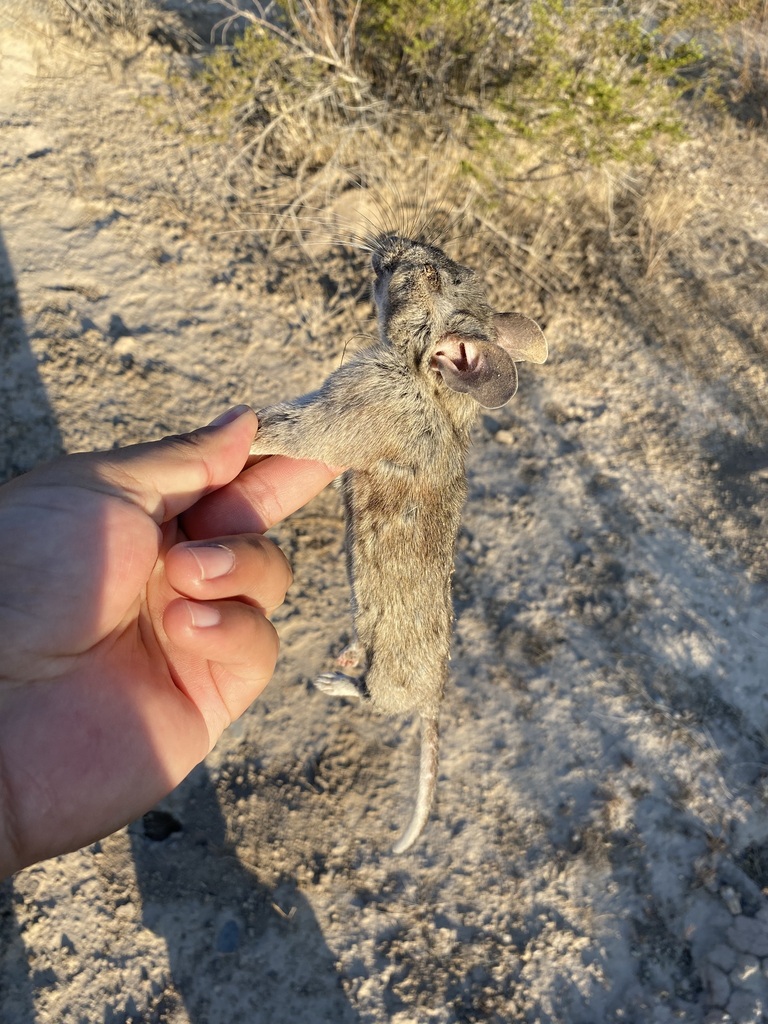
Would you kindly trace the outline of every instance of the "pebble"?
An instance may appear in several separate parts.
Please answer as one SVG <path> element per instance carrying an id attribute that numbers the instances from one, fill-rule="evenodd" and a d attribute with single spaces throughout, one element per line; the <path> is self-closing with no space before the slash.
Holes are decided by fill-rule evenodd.
<path id="1" fill-rule="evenodd" d="M 730 977 L 736 987 L 756 994 L 764 994 L 766 987 L 766 983 L 761 970 L 760 961 L 755 957 L 744 953 L 739 957 Z"/>
<path id="2" fill-rule="evenodd" d="M 721 969 L 713 965 L 709 965 L 706 970 L 705 977 L 711 1000 L 716 1006 L 725 1007 L 727 1004 L 731 994 L 731 987 L 727 976 Z"/>
<path id="3" fill-rule="evenodd" d="M 222 953 L 231 953 L 236 951 L 240 945 L 240 928 L 238 924 L 235 920 L 230 919 L 225 922 L 219 930 L 216 938 L 215 947 L 216 951 Z"/>
<path id="4" fill-rule="evenodd" d="M 707 1015 L 704 1021 L 704 1024 L 733 1024 L 732 1019 L 729 1014 L 721 1010 L 712 1010 Z"/>
<path id="5" fill-rule="evenodd" d="M 166 811 L 155 809 L 146 813 L 142 819 L 143 830 L 146 838 L 156 842 L 160 842 L 165 840 L 175 833 L 182 830 L 182 825 L 173 815 Z"/>
<path id="6" fill-rule="evenodd" d="M 739 894 L 730 886 L 723 886 L 720 892 L 722 898 L 731 914 L 737 916 L 741 914 L 742 910 L 741 900 Z"/>
<path id="7" fill-rule="evenodd" d="M 733 948 L 722 943 L 720 943 L 712 949 L 708 958 L 711 963 L 720 968 L 727 973 L 731 971 L 735 965 L 737 957 L 736 953 Z"/>
<path id="8" fill-rule="evenodd" d="M 761 920 L 740 915 L 735 918 L 734 923 L 727 931 L 728 941 L 740 951 L 760 957 L 768 956 L 768 926 Z"/>
<path id="9" fill-rule="evenodd" d="M 764 1019 L 763 1014 L 764 1003 L 753 994 L 742 990 L 734 992 L 726 1007 L 727 1012 L 737 1024 L 763 1024 Z"/>

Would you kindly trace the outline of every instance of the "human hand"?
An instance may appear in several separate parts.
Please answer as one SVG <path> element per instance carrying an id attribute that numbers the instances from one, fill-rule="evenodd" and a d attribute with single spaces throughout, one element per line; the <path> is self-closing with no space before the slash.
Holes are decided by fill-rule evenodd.
<path id="1" fill-rule="evenodd" d="M 0 877 L 45 857 L 79 848 L 135 819 L 175 786 L 207 754 L 225 728 L 262 692 L 274 669 L 279 641 L 267 615 L 282 602 L 293 575 L 280 549 L 259 534 L 317 494 L 340 470 L 314 463 L 271 457 L 242 472 L 257 425 L 253 411 L 241 408 L 200 431 L 111 452 L 69 455 L 0 487 Z"/>

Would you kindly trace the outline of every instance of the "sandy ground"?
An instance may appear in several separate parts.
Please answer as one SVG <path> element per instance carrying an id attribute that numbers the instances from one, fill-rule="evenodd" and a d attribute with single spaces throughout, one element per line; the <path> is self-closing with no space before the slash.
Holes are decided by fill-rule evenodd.
<path id="1" fill-rule="evenodd" d="M 342 646 L 350 630 L 339 502 L 332 488 L 274 533 L 294 565 L 296 583 L 277 619 L 284 651 L 275 680 L 201 767 L 151 815 L 89 848 L 25 870 L 0 887 L 0 1019 L 3 1024 L 224 1024 L 487 1022 L 510 1024 L 753 1024 L 768 1019 L 768 431 L 766 424 L 768 149 L 764 135 L 736 123 L 680 148 L 666 171 L 694 201 L 684 232 L 666 236 L 662 257 L 647 275 L 620 237 L 595 243 L 592 287 L 536 300 L 552 353 L 546 367 L 522 367 L 520 393 L 509 407 L 479 419 L 469 463 L 470 493 L 457 553 L 455 651 L 445 708 L 438 802 L 422 841 L 403 858 L 388 851 L 409 810 L 418 749 L 415 728 L 321 696 L 309 684 Z M 118 445 L 193 427 L 237 401 L 264 404 L 315 387 L 338 362 L 346 341 L 374 331 L 361 262 L 357 297 L 310 267 L 290 288 L 274 288 L 275 268 L 228 241 L 198 198 L 205 160 L 191 161 L 182 141 L 156 128 L 141 102 L 157 85 L 152 53 L 110 65 L 66 40 L 23 30 L 0 15 L 0 313 L 0 471 L 5 478 L 61 451 Z M 513 308 L 526 300 L 528 285 L 498 266 L 489 268 L 499 300 Z"/>

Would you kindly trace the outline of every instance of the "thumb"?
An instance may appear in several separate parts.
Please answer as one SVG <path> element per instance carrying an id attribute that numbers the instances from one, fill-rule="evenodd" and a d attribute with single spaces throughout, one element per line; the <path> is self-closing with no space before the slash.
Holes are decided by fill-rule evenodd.
<path id="1" fill-rule="evenodd" d="M 256 414 L 248 406 L 237 406 L 216 419 L 208 426 L 160 440 L 127 447 L 100 456 L 99 474 L 102 480 L 139 506 L 159 525 L 168 521 L 188 508 L 202 497 L 232 481 L 244 468 L 257 427 Z"/>

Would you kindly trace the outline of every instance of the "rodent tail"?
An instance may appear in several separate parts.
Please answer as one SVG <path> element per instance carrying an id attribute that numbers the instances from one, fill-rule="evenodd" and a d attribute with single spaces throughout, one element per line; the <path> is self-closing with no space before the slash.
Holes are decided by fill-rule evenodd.
<path id="1" fill-rule="evenodd" d="M 411 819 L 405 831 L 393 847 L 393 854 L 401 854 L 410 848 L 421 834 L 428 820 L 432 806 L 436 787 L 439 756 L 439 731 L 437 718 L 423 718 L 421 720 L 421 741 L 420 762 L 416 805 Z"/>

